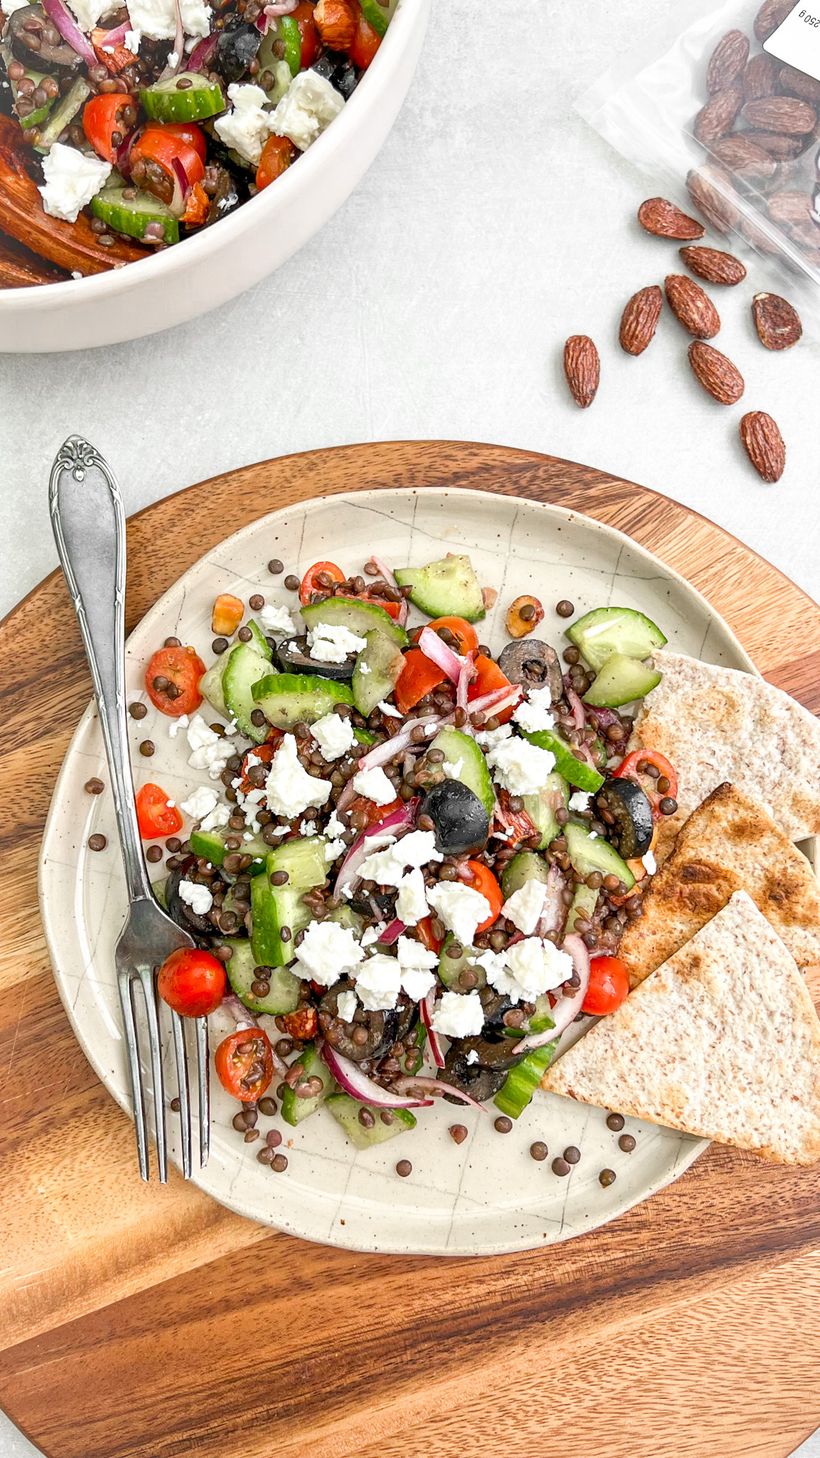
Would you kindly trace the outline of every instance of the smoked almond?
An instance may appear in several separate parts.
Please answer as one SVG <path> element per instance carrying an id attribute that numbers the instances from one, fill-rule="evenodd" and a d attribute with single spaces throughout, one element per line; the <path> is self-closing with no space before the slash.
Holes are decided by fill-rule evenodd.
<path id="1" fill-rule="evenodd" d="M 778 84 L 781 92 L 798 97 L 808 102 L 815 107 L 820 106 L 820 81 L 793 67 L 786 65 L 780 70 L 778 77 Z"/>
<path id="2" fill-rule="evenodd" d="M 724 35 L 713 52 L 707 70 L 707 88 L 711 96 L 734 84 L 743 71 L 749 55 L 750 45 L 746 36 L 739 30 L 733 30 Z"/>
<path id="3" fill-rule="evenodd" d="M 743 104 L 743 93 L 739 86 L 728 87 L 712 96 L 699 113 L 694 123 L 694 136 L 705 146 L 710 147 L 730 130 Z M 773 130 L 786 130 L 776 126 Z"/>
<path id="4" fill-rule="evenodd" d="M 659 286 L 648 286 L 635 293 L 625 307 L 620 324 L 619 339 L 622 349 L 627 353 L 636 357 L 642 354 L 651 342 L 655 334 L 663 305 L 663 295 Z"/>
<path id="5" fill-rule="evenodd" d="M 727 252 L 707 247 L 686 246 L 678 250 L 686 267 L 706 281 L 717 285 L 734 286 L 742 282 L 746 277 L 746 269 L 742 262 Z"/>
<path id="6" fill-rule="evenodd" d="M 778 85 L 779 63 L 772 57 L 765 53 L 760 53 L 749 60 L 742 75 L 741 84 L 745 101 L 764 98 L 775 94 Z"/>
<path id="7" fill-rule="evenodd" d="M 600 356 L 596 346 L 590 336 L 571 336 L 566 342 L 564 349 L 564 370 L 570 391 L 577 405 L 584 409 L 591 405 L 596 395 L 600 381 Z"/>
<path id="8" fill-rule="evenodd" d="M 785 470 L 786 450 L 784 441 L 778 425 L 770 415 L 761 411 L 747 413 L 742 419 L 739 428 L 741 440 L 751 463 L 763 481 L 772 484 L 780 480 Z"/>
<path id="9" fill-rule="evenodd" d="M 666 297 L 670 307 L 678 320 L 687 331 L 697 339 L 709 339 L 714 337 L 720 332 L 721 322 L 716 307 L 700 285 L 686 275 L 669 275 L 665 281 Z"/>
<path id="10" fill-rule="evenodd" d="M 729 405 L 736 403 L 743 395 L 745 387 L 744 379 L 735 365 L 724 355 L 712 346 L 701 341 L 694 341 L 689 348 L 689 359 L 692 370 L 700 385 L 720 404 Z"/>
<path id="11" fill-rule="evenodd" d="M 762 179 L 768 179 L 775 175 L 777 168 L 777 162 L 769 153 L 749 140 L 745 133 L 734 133 L 719 139 L 713 146 L 714 155 L 732 172 L 743 177 Z"/>
<path id="12" fill-rule="evenodd" d="M 801 136 L 812 132 L 817 124 L 817 111 L 807 102 L 797 97 L 787 96 L 773 96 L 746 102 L 742 110 L 742 117 L 751 127 L 792 136 Z"/>
<path id="13" fill-rule="evenodd" d="M 771 293 L 760 293 L 754 296 L 752 307 L 753 319 L 760 341 L 766 349 L 773 351 L 783 351 L 796 345 L 802 336 L 802 323 L 796 310 L 785 298 Z"/>
<path id="14" fill-rule="evenodd" d="M 687 178 L 687 187 L 693 201 L 698 209 L 718 232 L 725 233 L 729 231 L 736 225 L 739 214 L 733 199 L 735 192 L 730 177 L 723 169 L 716 167 L 703 167 L 691 170 Z"/>
<path id="15" fill-rule="evenodd" d="M 648 199 L 641 204 L 638 213 L 638 222 L 650 235 L 684 241 L 698 240 L 704 236 L 705 228 L 700 222 L 690 217 L 674 204 L 666 199 L 657 197 Z"/>
<path id="16" fill-rule="evenodd" d="M 754 32 L 757 39 L 762 43 L 769 38 L 783 22 L 794 7 L 795 0 L 765 0 L 754 21 Z"/>

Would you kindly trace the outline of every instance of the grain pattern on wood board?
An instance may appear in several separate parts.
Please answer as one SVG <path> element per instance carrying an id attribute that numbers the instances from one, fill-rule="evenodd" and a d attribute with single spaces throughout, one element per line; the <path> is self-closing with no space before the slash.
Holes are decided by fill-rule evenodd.
<path id="1" fill-rule="evenodd" d="M 42 583 L 9 617 L 0 636 L 0 790 L 6 810 L 0 829 L 5 892 L 0 970 L 0 1218 L 4 1235 L 0 1279 L 0 1401 L 51 1458 L 296 1458 L 308 1449 L 319 1458 L 493 1458 L 511 1443 L 553 1458 L 784 1458 L 820 1420 L 820 1261 L 820 1182 L 815 1171 L 776 1170 L 714 1148 L 677 1183 L 607 1228 L 551 1250 L 474 1261 L 366 1256 L 309 1245 L 240 1220 L 173 1176 L 167 1190 L 136 1179 L 131 1128 L 80 1054 L 56 994 L 36 913 L 36 858 L 54 778 L 91 688 L 73 615 L 59 577 Z M 355 489 L 461 485 L 560 503 L 623 529 L 691 580 L 725 616 L 765 675 L 820 712 L 820 653 L 801 658 L 801 645 L 820 640 L 820 610 L 788 580 L 714 525 L 661 496 L 586 467 L 498 447 L 441 441 L 339 448 L 248 467 L 159 502 L 129 522 L 128 626 L 133 626 L 173 579 L 231 530 L 290 502 Z M 176 542 L 173 555 L 155 553 L 161 540 Z"/>

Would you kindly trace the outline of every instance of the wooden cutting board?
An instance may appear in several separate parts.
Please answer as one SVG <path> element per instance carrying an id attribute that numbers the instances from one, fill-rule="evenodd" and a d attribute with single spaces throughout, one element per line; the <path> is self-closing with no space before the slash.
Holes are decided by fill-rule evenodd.
<path id="1" fill-rule="evenodd" d="M 820 1421 L 820 1171 L 783 1171 L 714 1147 L 674 1186 L 598 1233 L 545 1251 L 477 1260 L 381 1257 L 312 1246 L 241 1220 L 175 1177 L 166 1189 L 138 1182 L 131 1125 L 99 1084 L 74 1040 L 52 982 L 37 913 L 36 861 L 54 779 L 91 687 L 63 580 L 54 575 L 11 613 L 0 640 L 0 768 L 4 901 L 0 955 L 0 1248 L 0 1403 L 50 1458 L 391 1458 L 498 1458 L 510 1450 L 552 1458 L 784 1458 Z M 820 712 L 820 611 L 796 586 L 715 525 L 659 495 L 588 468 L 539 455 L 473 444 L 425 442 L 348 447 L 263 463 L 208 481 L 152 506 L 129 523 L 129 629 L 179 574 L 227 533 L 290 501 L 357 488 L 463 484 L 559 503 L 618 526 L 688 577 L 726 617 L 767 677 Z"/>

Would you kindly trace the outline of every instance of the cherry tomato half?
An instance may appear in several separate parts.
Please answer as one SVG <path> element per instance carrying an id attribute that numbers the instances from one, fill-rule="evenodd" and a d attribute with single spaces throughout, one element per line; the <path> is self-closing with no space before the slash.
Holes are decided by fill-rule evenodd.
<path id="1" fill-rule="evenodd" d="M 258 761 L 269 766 L 281 741 L 284 736 L 282 731 L 273 730 L 271 734 L 276 734 L 277 738 L 275 740 L 271 738 L 263 744 L 256 746 L 245 755 L 243 759 L 240 772 L 242 781 L 240 788 L 243 794 L 248 794 L 253 788 L 258 788 L 248 774 Z"/>
<path id="2" fill-rule="evenodd" d="M 311 602 L 314 594 L 327 594 L 329 584 L 340 583 L 345 580 L 345 575 L 337 565 L 330 561 L 320 561 L 313 564 L 305 573 L 300 586 L 299 597 L 302 604 L 307 605 Z M 316 582 L 320 573 L 323 577 L 325 582 Z"/>
<path id="3" fill-rule="evenodd" d="M 417 647 L 412 647 L 405 653 L 403 665 L 395 689 L 396 704 L 402 714 L 406 714 L 428 694 L 447 680 L 447 675 Z"/>
<path id="4" fill-rule="evenodd" d="M 164 647 L 153 654 L 146 669 L 145 678 L 146 690 L 153 705 L 171 718 L 194 712 L 203 702 L 199 688 L 199 683 L 205 672 L 205 665 L 191 647 L 176 647 Z"/>
<path id="5" fill-rule="evenodd" d="M 466 863 L 471 875 L 469 886 L 487 899 L 491 909 L 490 915 L 476 927 L 476 933 L 483 933 L 491 928 L 500 914 L 504 899 L 500 885 L 489 868 L 479 861 L 470 860 Z"/>
<path id="6" fill-rule="evenodd" d="M 160 968 L 158 976 L 158 991 L 162 999 L 182 1017 L 208 1016 L 218 1008 L 226 992 L 226 975 L 222 963 L 209 953 L 196 948 L 181 948 L 170 954 Z"/>
<path id="7" fill-rule="evenodd" d="M 468 702 L 487 693 L 512 686 L 496 662 L 485 655 L 479 653 L 474 660 L 476 675 L 468 687 Z M 511 719 L 515 706 L 510 706 L 497 713 L 489 711 L 502 725 Z"/>
<path id="8" fill-rule="evenodd" d="M 443 946 L 443 938 L 436 937 L 432 927 L 432 916 L 427 916 L 418 923 L 416 929 L 420 939 L 426 948 L 438 954 Z"/>
<path id="9" fill-rule="evenodd" d="M 263 189 L 283 174 L 295 159 L 297 154 L 294 146 L 288 138 L 271 135 L 264 144 L 256 175 L 256 185 L 259 190 Z"/>
<path id="10" fill-rule="evenodd" d="M 462 656 L 475 651 L 478 646 L 478 638 L 475 628 L 463 618 L 452 616 L 444 616 L 431 621 L 427 626 L 434 631 L 438 632 L 442 629 L 447 630 L 452 637 L 446 639 L 447 645 Z"/>
<path id="11" fill-rule="evenodd" d="M 167 136 L 174 137 L 195 150 L 205 164 L 207 156 L 207 143 L 205 135 L 201 127 L 196 122 L 174 123 L 161 123 L 154 121 L 147 121 L 144 132 L 158 130 Z"/>
<path id="12" fill-rule="evenodd" d="M 273 1075 L 273 1065 L 271 1045 L 266 1033 L 256 1026 L 238 1030 L 224 1039 L 218 1046 L 215 1053 L 215 1068 L 221 1083 L 228 1093 L 242 1102 L 254 1102 L 259 1099 L 271 1082 Z"/>
<path id="13" fill-rule="evenodd" d="M 86 138 L 99 156 L 112 164 L 116 162 L 118 150 L 127 133 L 131 131 L 136 113 L 136 101 L 134 97 L 118 92 L 110 94 L 99 94 L 87 101 L 83 109 L 82 126 Z M 125 108 L 131 108 L 132 115 L 130 124 L 122 118 Z M 119 141 L 114 141 L 115 134 L 119 136 Z"/>
<path id="14" fill-rule="evenodd" d="M 613 1012 L 625 1001 L 629 993 L 629 974 L 625 963 L 619 958 L 612 956 L 599 956 L 592 959 L 590 963 L 590 981 L 582 1006 L 582 1012 L 593 1015 L 605 1015 Z"/>
<path id="15" fill-rule="evenodd" d="M 678 790 L 678 779 L 676 771 L 670 761 L 660 752 L 650 749 L 631 752 L 613 773 L 613 777 L 630 779 L 644 788 L 656 812 L 661 799 L 667 797 L 677 800 Z M 640 776 L 645 765 L 650 765 L 659 772 L 657 778 L 664 777 L 669 781 L 669 787 L 661 794 L 657 789 L 657 781 L 646 777 L 643 783 Z"/>
<path id="16" fill-rule="evenodd" d="M 356 34 L 349 50 L 350 59 L 357 68 L 364 70 L 370 65 L 381 43 L 381 39 L 375 29 L 365 20 L 364 16 L 360 11 L 358 15 Z"/>
<path id="17" fill-rule="evenodd" d="M 176 806 L 170 805 L 168 793 L 155 784 L 149 783 L 142 786 L 137 792 L 135 798 L 138 823 L 141 836 L 144 840 L 163 838 L 175 835 L 183 826 L 182 816 Z"/>
<path id="18" fill-rule="evenodd" d="M 311 66 L 317 55 L 319 43 L 318 31 L 314 17 L 314 5 L 307 0 L 301 0 L 291 14 L 298 26 L 301 38 L 300 69 L 305 70 Z"/>
<path id="19" fill-rule="evenodd" d="M 374 801 L 360 795 L 351 801 L 347 807 L 350 814 L 358 813 L 366 817 L 366 826 L 371 826 L 377 824 L 400 808 L 403 803 L 399 798 L 384 805 L 376 805 Z"/>
<path id="20" fill-rule="evenodd" d="M 133 183 L 159 197 L 166 205 L 173 206 L 177 216 L 181 216 L 189 189 L 204 179 L 205 167 L 199 151 L 178 136 L 171 125 L 155 123 L 143 131 L 132 147 L 129 156 L 129 166 Z M 187 180 L 187 188 L 183 188 L 178 172 L 181 167 Z M 160 169 L 161 179 L 157 175 L 156 168 Z"/>

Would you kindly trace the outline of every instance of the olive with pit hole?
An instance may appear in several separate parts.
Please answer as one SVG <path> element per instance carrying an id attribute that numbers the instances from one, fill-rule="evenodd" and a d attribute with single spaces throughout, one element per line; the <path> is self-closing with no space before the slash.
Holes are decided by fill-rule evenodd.
<path id="1" fill-rule="evenodd" d="M 563 684 L 561 668 L 557 653 L 551 646 L 541 640 L 528 638 L 524 641 L 508 643 L 500 655 L 498 661 L 499 668 L 510 682 L 520 684 L 526 689 L 549 687 L 552 704 L 558 702 L 562 698 Z"/>
<path id="2" fill-rule="evenodd" d="M 607 838 L 623 858 L 628 860 L 642 857 L 650 848 L 654 830 L 654 821 L 651 803 L 642 788 L 626 778 L 609 777 L 594 799 L 596 811 L 607 826 Z"/>

